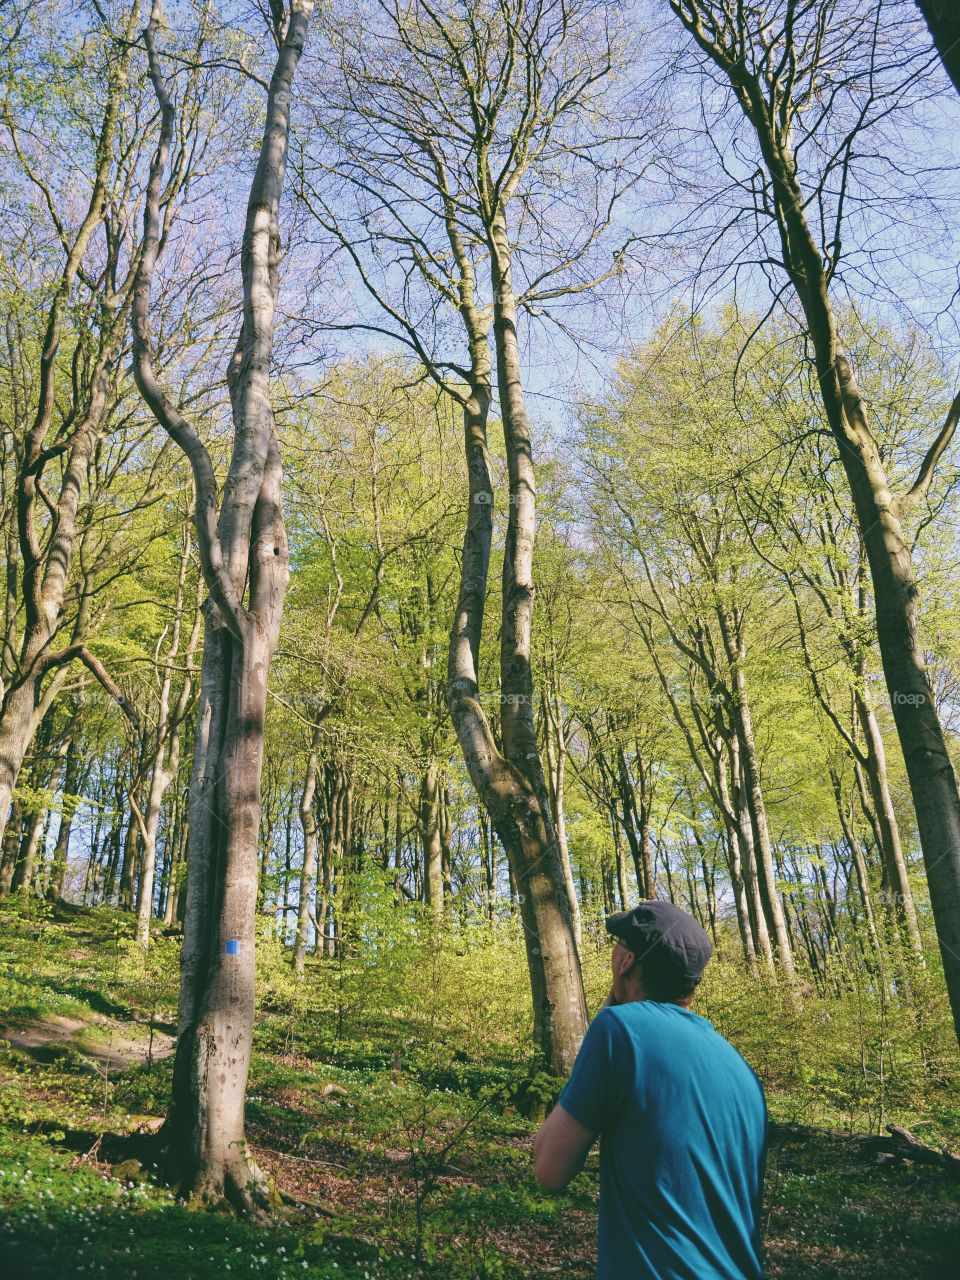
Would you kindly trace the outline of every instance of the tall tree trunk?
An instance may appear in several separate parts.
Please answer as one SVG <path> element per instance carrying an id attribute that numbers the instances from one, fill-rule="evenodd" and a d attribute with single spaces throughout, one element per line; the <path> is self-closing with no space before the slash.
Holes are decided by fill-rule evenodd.
<path id="1" fill-rule="evenodd" d="M 485 813 L 481 808 L 478 818 L 481 854 L 483 864 L 484 906 L 488 921 L 492 924 L 496 914 L 497 896 L 496 855 L 493 832 Z"/>
<path id="2" fill-rule="evenodd" d="M 839 715 L 823 682 L 809 645 L 803 607 L 795 584 L 787 582 L 793 600 L 803 655 L 812 686 L 821 705 L 850 752 L 861 805 L 881 855 L 883 902 L 888 920 L 904 937 L 918 962 L 922 964 L 922 951 L 916 912 L 901 844 L 898 824 L 888 784 L 884 744 L 866 686 L 867 651 L 863 645 L 850 638 L 851 628 L 845 610 L 838 609 L 834 619 L 850 664 L 852 680 L 850 724 Z M 865 617 L 865 583 L 858 583 L 856 602 L 852 607 L 855 618 Z M 844 581 L 842 568 L 832 568 L 833 579 Z M 825 593 L 820 597 L 827 602 L 829 613 L 834 616 L 831 597 Z M 865 569 L 857 577 L 865 577 Z"/>
<path id="3" fill-rule="evenodd" d="M 691 810 L 691 827 L 694 843 L 697 849 L 699 863 L 706 902 L 706 921 L 703 927 L 708 928 L 716 944 L 717 938 L 717 909 L 715 887 L 715 875 L 708 863 L 707 849 L 697 827 L 695 816 Z"/>
<path id="4" fill-rule="evenodd" d="M 326 958 L 333 958 L 336 954 L 337 925 L 338 915 L 335 902 L 336 872 L 328 824 L 324 832 L 322 847 L 322 875 L 318 903 L 317 919 L 321 926 L 321 954 Z"/>
<path id="5" fill-rule="evenodd" d="M 586 1003 L 571 911 L 553 825 L 535 729 L 531 661 L 531 641 L 534 598 L 533 567 L 536 509 L 536 486 L 531 437 L 524 401 L 509 239 L 505 213 L 501 207 L 488 227 L 498 388 L 509 478 L 509 505 L 502 574 L 501 683 L 504 699 L 501 717 L 504 757 L 527 782 L 531 798 L 521 844 L 524 855 L 517 877 L 524 907 L 527 945 L 535 987 L 535 1042 L 551 1068 L 558 1073 L 570 1070 L 586 1028 Z M 537 1005 L 542 1017 L 537 1035 Z"/>
<path id="6" fill-rule="evenodd" d="M 349 948 L 350 954 L 356 954 L 358 949 L 358 912 L 356 906 L 356 880 L 362 868 L 359 845 L 356 841 L 354 799 L 355 782 L 352 770 L 340 764 L 338 771 L 340 782 L 340 840 L 337 854 L 342 888 L 341 893 L 341 913 L 340 946 Z"/>
<path id="7" fill-rule="evenodd" d="M 875 960 L 882 954 L 880 940 L 874 913 L 867 866 L 859 836 L 853 826 L 852 813 L 844 801 L 840 774 L 831 769 L 831 777 L 837 810 L 845 840 L 851 855 L 867 928 L 870 945 L 870 959 Z"/>
<path id="8" fill-rule="evenodd" d="M 621 744 L 617 746 L 617 783 L 620 799 L 621 821 L 631 853 L 639 895 L 642 899 L 652 899 L 655 895 L 652 865 L 649 815 L 645 806 L 642 815 L 638 811 L 633 783 L 631 779 L 625 751 Z"/>
<path id="9" fill-rule="evenodd" d="M 100 663 L 78 642 L 57 653 L 52 646 L 59 630 L 77 538 L 78 513 L 97 436 L 117 387 L 117 358 L 123 344 L 133 274 L 124 275 L 117 238 L 108 233 L 114 215 L 112 187 L 116 179 L 116 137 L 133 54 L 140 6 L 137 0 L 127 8 L 106 79 L 104 109 L 97 126 L 96 165 L 90 181 L 87 200 L 69 242 L 64 238 L 74 216 L 53 213 L 66 254 L 47 310 L 36 381 L 37 397 L 29 427 L 23 432 L 15 482 L 23 627 L 14 669 L 9 653 L 3 658 L 7 674 L 0 699 L 0 837 L 6 823 L 17 778 L 37 723 L 33 712 L 41 705 L 41 685 L 50 671 L 78 659 L 85 662 L 127 713 L 130 709 Z M 87 254 L 98 233 L 105 233 L 108 265 L 97 267 L 116 283 L 108 307 L 97 305 L 96 345 L 89 365 L 74 364 L 81 377 L 80 397 L 61 425 L 61 436 L 55 448 L 50 446 L 62 367 L 61 347 L 64 325 Z M 64 461 L 54 499 L 44 492 L 43 476 L 46 465 L 60 455 Z M 37 525 L 38 498 L 43 511 L 52 506 L 52 531 L 44 543 Z"/>
<path id="10" fill-rule="evenodd" d="M 922 947 L 916 910 L 910 885 L 901 843 L 898 824 L 889 788 L 884 747 L 878 724 L 872 707 L 861 692 L 856 697 L 857 712 L 866 742 L 866 759 L 863 769 L 869 788 L 883 862 L 883 903 L 897 923 L 918 960 L 922 960 Z"/>
<path id="11" fill-rule="evenodd" d="M 746 656 L 744 640 L 737 621 L 721 607 L 717 607 L 717 614 L 732 679 L 734 721 L 739 741 L 745 798 L 749 811 L 755 851 L 758 886 L 768 929 L 776 947 L 779 964 L 787 976 L 792 976 L 794 969 L 790 939 L 787 929 L 782 899 L 778 889 L 761 780 L 759 759 L 756 748 L 744 666 Z"/>
<path id="12" fill-rule="evenodd" d="M 245 1212 L 263 1210 L 271 1204 L 271 1193 L 246 1152 L 243 1117 L 254 1013 L 254 960 L 261 766 L 269 657 L 274 638 L 264 627 L 257 627 L 241 646 L 215 616 L 205 635 L 198 760 L 192 791 L 185 930 L 181 964 L 181 989 L 173 1089 L 164 1134 L 185 1180 L 180 1189 L 216 1202 L 224 1196 Z"/>
<path id="13" fill-rule="evenodd" d="M 177 894 L 177 884 L 180 873 L 181 831 L 182 822 L 180 789 L 176 787 L 169 810 L 164 842 L 164 860 L 161 876 L 161 897 L 159 909 L 162 927 L 165 931 L 172 928 L 175 916 L 175 905 Z"/>
<path id="14" fill-rule="evenodd" d="M 17 512 L 11 503 L 4 528 L 4 599 L 2 640 L 0 640 L 0 701 L 4 697 L 7 685 L 17 668 L 17 643 L 19 564 L 19 543 L 17 533 Z M 5 448 L 0 464 L 5 469 L 16 464 L 16 448 L 11 448 L 8 456 Z M 8 342 L 8 358 L 12 369 L 15 365 L 16 358 L 14 345 Z"/>
<path id="15" fill-rule="evenodd" d="M 534 1042 L 537 1058 L 558 1075 L 569 1072 L 586 1027 L 586 1005 L 570 910 L 542 779 L 533 726 L 528 644 L 532 584 L 529 579 L 534 494 L 532 470 L 522 422 L 514 411 L 508 434 L 510 481 L 510 528 L 504 572 L 504 636 L 501 649 L 501 683 L 504 713 L 504 750 L 499 748 L 479 699 L 479 655 L 491 548 L 493 487 L 487 443 L 487 423 L 491 397 L 488 333 L 475 301 L 472 268 L 459 246 L 462 280 L 461 311 L 468 329 L 470 353 L 469 392 L 463 403 L 465 451 L 469 478 L 468 518 L 464 537 L 459 591 L 449 648 L 447 699 L 466 767 L 505 850 L 512 875 L 512 902 L 518 907 L 523 925 L 534 1015 Z M 501 301 L 494 327 L 499 328 L 498 361 L 502 405 L 512 405 L 519 390 L 514 321 L 501 300 L 512 296 L 508 279 L 493 287 Z M 447 218 L 455 255 L 459 236 L 454 213 Z"/>
<path id="16" fill-rule="evenodd" d="M 615 844 L 615 866 L 617 889 L 620 905 L 619 910 L 626 910 L 629 900 L 627 888 L 626 865 L 623 849 L 622 841 L 618 839 Z"/>
<path id="17" fill-rule="evenodd" d="M 954 0 L 916 0 L 925 19 L 944 66 L 956 89 L 960 93 L 960 12 Z"/>
<path id="18" fill-rule="evenodd" d="M 18 796 L 14 796 L 10 808 L 10 812 L 3 831 L 0 860 L 0 896 L 10 892 L 18 860 L 24 815 L 22 803 Z"/>
<path id="19" fill-rule="evenodd" d="M 960 415 L 960 395 L 956 396 L 940 430 L 929 446 L 910 489 L 899 495 L 892 493 L 878 444 L 870 428 L 869 411 L 839 332 L 830 291 L 832 266 L 807 221 L 811 205 L 801 185 L 791 130 L 792 105 L 782 102 L 783 82 L 768 96 L 770 69 L 779 56 L 751 65 L 755 35 L 726 20 L 710 35 L 702 23 L 703 0 L 670 0 L 673 9 L 704 52 L 729 80 L 738 104 L 754 130 L 771 186 L 784 269 L 801 305 L 812 345 L 822 404 L 851 493 L 857 524 L 869 561 L 882 666 L 911 788 L 936 930 L 956 1035 L 960 1042 L 960 792 L 927 671 L 918 629 L 919 588 L 914 573 L 911 546 L 902 523 L 930 489 L 937 463 L 953 438 Z M 832 248 L 839 250 L 839 229 L 835 230 Z M 790 28 L 784 38 L 792 47 L 794 32 Z"/>
<path id="20" fill-rule="evenodd" d="M 165 930 L 171 930 L 176 926 L 182 924 L 185 904 L 185 860 L 189 829 L 186 811 L 187 798 L 182 787 L 178 785 L 176 799 L 171 821 L 169 838 L 172 848 L 172 855 L 168 888 L 163 917 L 163 926 Z"/>
<path id="21" fill-rule="evenodd" d="M 281 618 L 290 561 L 281 507 L 281 462 L 270 396 L 275 314 L 279 290 L 279 208 L 287 158 L 292 83 L 306 38 L 313 0 L 292 0 L 289 12 L 272 7 L 278 52 L 268 94 L 263 139 L 248 202 L 241 257 L 244 320 L 227 375 L 234 420 L 233 451 L 219 506 L 213 462 L 194 428 L 166 397 L 154 374 L 150 344 L 150 294 L 161 239 L 163 178 L 176 121 L 155 43 L 161 16 L 156 0 L 144 36 L 151 78 L 161 109 L 161 132 L 148 183 L 141 257 L 134 297 L 134 369 L 138 388 L 159 422 L 187 454 L 195 475 L 197 540 L 210 597 L 206 604 L 201 689 L 190 806 L 190 850 L 173 1089 L 162 1138 L 183 1194 L 217 1203 L 225 1199 L 242 1211 L 260 1215 L 275 1206 L 276 1194 L 251 1157 L 244 1137 L 244 1106 L 254 1023 L 255 941 L 262 769 L 268 676 Z"/>
<path id="22" fill-rule="evenodd" d="M 543 698 L 548 787 L 550 801 L 562 871 L 571 911 L 575 941 L 579 950 L 582 943 L 582 928 L 580 908 L 573 876 L 566 830 L 565 809 L 565 777 L 567 748 L 566 731 L 556 678 L 556 657 L 553 653 L 551 663 L 551 676 L 545 683 Z"/>
<path id="23" fill-rule="evenodd" d="M 137 902 L 136 941 L 143 950 L 148 947 L 155 892 L 157 837 L 164 795 L 178 768 L 180 731 L 192 694 L 193 661 L 200 634 L 199 600 L 192 631 L 184 655 L 180 654 L 181 634 L 185 604 L 185 588 L 191 548 L 188 534 L 184 529 L 175 599 L 172 632 L 161 679 L 157 713 L 156 735 L 146 813 L 142 813 L 131 790 L 129 800 L 142 840 L 141 871 Z M 185 665 L 185 672 L 179 695 L 173 709 L 170 704 L 174 662 L 181 658 Z"/>
<path id="24" fill-rule="evenodd" d="M 717 789 L 721 799 L 721 815 L 723 820 L 727 861 L 745 964 L 751 972 L 756 972 L 758 947 L 753 928 L 741 853 L 741 843 L 731 803 L 723 758 L 718 752 L 716 767 Z"/>
<path id="25" fill-rule="evenodd" d="M 324 889 L 328 905 L 327 910 L 328 927 L 326 933 L 324 953 L 332 959 L 340 954 L 345 941 L 345 912 L 349 909 L 344 852 L 344 839 L 343 774 L 337 763 L 329 762 L 325 768 L 324 876 Z"/>
<path id="26" fill-rule="evenodd" d="M 430 760 L 421 780 L 418 809 L 418 819 L 420 831 L 423 863 L 423 881 L 425 901 L 437 919 L 442 918 L 444 901 L 443 888 L 443 855 L 440 827 L 439 767 L 436 761 Z"/>
<path id="27" fill-rule="evenodd" d="M 42 808 L 37 808 L 28 817 L 21 840 L 16 867 L 13 878 L 12 891 L 27 895 L 32 891 L 37 851 L 43 829 L 45 812 Z"/>
<path id="28" fill-rule="evenodd" d="M 645 569 L 673 643 L 706 677 L 712 696 L 709 715 L 697 706 L 693 673 L 689 673 L 690 705 L 702 749 L 698 745 L 663 665 L 661 654 L 650 626 L 641 620 L 641 635 L 676 723 L 686 741 L 690 755 L 724 823 L 727 835 L 728 859 L 747 967 L 753 970 L 757 956 L 762 960 L 765 971 L 775 980 L 773 953 L 758 891 L 752 826 L 744 797 L 739 740 L 733 724 L 732 700 L 715 670 L 710 665 L 699 636 L 694 636 L 694 645 L 687 644 L 669 622 L 664 602 L 659 595 L 655 577 L 645 563 Z"/>
<path id="29" fill-rule="evenodd" d="M 45 896 L 52 902 L 59 902 L 63 900 L 69 853 L 69 848 L 73 822 L 84 772 L 80 755 L 72 734 L 67 743 L 61 791 L 61 817 Z"/>
<path id="30" fill-rule="evenodd" d="M 314 906 L 314 888 L 316 876 L 318 841 L 318 827 L 315 806 L 318 772 L 318 755 L 323 733 L 319 724 L 313 731 L 311 739 L 304 782 L 299 801 L 299 813 L 303 837 L 303 861 L 300 882 L 297 922 L 292 961 L 293 970 L 301 975 L 304 971 L 310 914 Z M 318 912 L 316 918 L 318 922 L 322 920 L 322 913 Z M 319 950 L 320 944 L 319 937 L 316 944 Z"/>
<path id="31" fill-rule="evenodd" d="M 103 863 L 102 890 L 104 902 L 113 902 L 117 884 L 118 869 L 120 864 L 123 841 L 123 800 L 124 796 L 123 775 L 120 761 L 116 760 L 112 777 L 113 795 L 113 805 L 108 808 L 104 806 L 98 809 L 98 819 L 106 811 L 110 820 L 109 836 L 104 846 L 106 851 Z M 90 862 L 91 869 L 97 865 L 98 842 L 91 847 Z M 88 877 L 89 884 L 93 885 L 93 874 Z"/>
<path id="32" fill-rule="evenodd" d="M 645 899 L 654 899 L 656 895 L 656 882 L 652 852 L 651 816 L 653 796 L 653 784 L 651 780 L 649 763 L 645 762 L 638 743 L 635 752 L 639 789 L 639 805 L 635 792 L 633 798 L 634 811 L 637 819 L 640 839 L 639 856 L 639 863 L 643 873 L 643 883 L 642 894 Z"/>
<path id="33" fill-rule="evenodd" d="M 161 735 L 154 757 L 146 815 L 141 812 L 132 791 L 129 798 L 131 809 L 131 827 L 135 823 L 141 839 L 140 872 L 138 881 L 136 905 L 136 941 L 143 950 L 148 948 L 150 936 L 150 924 L 153 914 L 155 891 L 157 838 L 163 795 L 170 780 L 165 767 L 165 744 Z M 162 696 L 160 713 L 162 720 L 166 720 L 167 713 L 166 698 Z"/>
<path id="34" fill-rule="evenodd" d="M 763 959 L 766 969 L 772 972 L 774 965 L 774 956 L 766 914 L 764 909 L 757 864 L 754 827 L 747 797 L 747 789 L 744 781 L 740 742 L 735 734 L 729 744 L 731 767 L 732 795 L 735 813 L 735 834 L 740 850 L 740 861 L 743 872 L 749 917 L 756 951 Z"/>
<path id="35" fill-rule="evenodd" d="M 122 911 L 132 912 L 134 907 L 140 839 L 138 826 L 131 811 L 128 820 L 123 845 L 123 855 L 119 885 L 119 906 Z"/>
<path id="36" fill-rule="evenodd" d="M 793 960 L 789 936 L 787 932 L 782 899 L 776 883 L 776 874 L 759 771 L 759 767 L 748 705 L 743 701 L 739 709 L 739 725 L 746 800 L 754 842 L 757 881 L 763 910 L 768 929 L 775 940 L 779 964 L 788 976 L 793 974 Z"/>
<path id="37" fill-rule="evenodd" d="M 453 900 L 453 868 L 452 823 L 450 792 L 445 777 L 441 776 L 440 805 L 440 832 L 443 900 L 448 906 Z"/>
<path id="38" fill-rule="evenodd" d="M 46 835 L 45 821 L 49 812 L 48 794 L 56 787 L 56 777 L 62 766 L 58 757 L 65 756 L 68 743 L 64 741 L 58 751 L 51 753 L 50 749 L 53 732 L 52 716 L 45 716 L 42 723 L 29 773 L 29 784 L 33 793 L 32 808 L 24 825 L 12 883 L 12 891 L 27 894 L 33 892 L 37 869 L 37 854 Z"/>
<path id="39" fill-rule="evenodd" d="M 10 813 L 14 787 L 29 746 L 37 688 L 36 681 L 29 681 L 7 690 L 0 713 L 0 836 L 4 834 L 7 818 Z M 8 888 L 5 877 L 0 877 L 0 894 Z M 11 868 L 10 879 L 14 873 Z"/>

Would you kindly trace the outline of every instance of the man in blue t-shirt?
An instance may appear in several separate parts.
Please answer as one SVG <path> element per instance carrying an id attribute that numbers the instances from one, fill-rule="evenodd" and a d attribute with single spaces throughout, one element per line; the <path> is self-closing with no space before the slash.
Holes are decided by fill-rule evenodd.
<path id="1" fill-rule="evenodd" d="M 761 1277 L 760 1220 L 766 1150 L 767 1111 L 760 1080 L 732 1045 L 689 1008 L 713 946 L 695 919 L 666 901 L 649 901 L 607 918 L 607 928 L 615 942 L 612 959 L 613 983 L 606 1003 L 591 1024 L 559 1101 L 537 1134 L 534 1146 L 536 1179 L 546 1191 L 561 1191 L 582 1167 L 594 1139 L 601 1134 L 598 1280 L 757 1280 Z"/>

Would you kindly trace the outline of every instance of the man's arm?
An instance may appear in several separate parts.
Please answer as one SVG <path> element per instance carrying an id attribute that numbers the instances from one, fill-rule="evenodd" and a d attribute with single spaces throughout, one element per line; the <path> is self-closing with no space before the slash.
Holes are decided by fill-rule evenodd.
<path id="1" fill-rule="evenodd" d="M 574 1118 L 558 1103 L 543 1123 L 534 1140 L 534 1154 L 535 1176 L 542 1189 L 549 1192 L 562 1191 L 582 1168 L 589 1150 L 597 1135 Z"/>

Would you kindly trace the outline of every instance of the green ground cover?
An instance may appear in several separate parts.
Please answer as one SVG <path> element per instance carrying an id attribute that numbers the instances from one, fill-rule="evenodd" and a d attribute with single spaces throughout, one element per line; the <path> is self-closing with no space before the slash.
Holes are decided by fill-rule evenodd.
<path id="1" fill-rule="evenodd" d="M 268 938 L 260 948 L 260 999 L 248 1108 L 248 1139 L 286 1198 L 285 1216 L 269 1229 L 185 1208 L 150 1176 L 147 1138 L 131 1149 L 117 1137 L 155 1128 L 169 1090 L 176 983 L 176 942 L 160 938 L 145 963 L 129 940 L 130 923 L 115 912 L 7 908 L 0 926 L 0 1275 L 20 1278 L 95 1276 L 196 1280 L 230 1277 L 387 1278 L 590 1277 L 598 1191 L 596 1155 L 564 1196 L 545 1196 L 532 1179 L 530 1148 L 537 1106 L 557 1085 L 526 1070 L 522 968 L 510 932 L 455 945 L 424 935 L 371 943 L 362 962 L 314 961 L 303 984 L 295 982 L 278 944 Z M 958 1145 L 955 1065 L 941 1019 L 919 1028 L 905 1010 L 877 1010 L 852 996 L 827 1001 L 759 993 L 720 964 L 698 1007 L 740 1046 L 764 1077 L 774 1121 L 765 1210 L 768 1271 L 774 1277 L 944 1277 L 955 1275 L 960 1249 L 960 1182 L 944 1168 L 885 1158 L 856 1136 L 901 1123 L 929 1144 Z M 602 990 L 604 957 L 587 959 L 591 996 Z"/>

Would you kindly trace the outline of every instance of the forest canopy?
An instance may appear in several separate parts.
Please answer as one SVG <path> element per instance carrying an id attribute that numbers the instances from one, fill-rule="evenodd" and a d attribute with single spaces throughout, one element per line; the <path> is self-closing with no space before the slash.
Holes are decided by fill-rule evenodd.
<path id="1" fill-rule="evenodd" d="M 955 1143 L 960 1023 L 960 563 L 958 267 L 960 260 L 960 33 L 951 5 L 934 0 L 483 0 L 236 3 L 14 0 L 0 10 L 0 501 L 4 594 L 0 633 L 0 1027 L 4 1125 L 45 1133 L 34 1095 L 40 1015 L 67 1019 L 102 981 L 98 1015 L 150 1026 L 148 1060 L 115 1080 L 104 1066 L 99 1132 L 139 1109 L 158 1113 L 149 1162 L 166 1194 L 268 1223 L 291 1192 L 280 1156 L 334 1138 L 337 1099 L 379 1040 L 388 1045 L 359 1107 L 401 1117 L 417 1173 L 396 1232 L 412 1268 L 388 1258 L 390 1239 L 345 1213 L 350 1235 L 376 1244 L 385 1275 L 447 1275 L 457 1230 L 429 1222 L 469 1193 L 446 1182 L 453 1152 L 504 1107 L 522 1128 L 552 1105 L 609 984 L 605 917 L 647 899 L 667 899 L 696 917 L 716 951 L 697 1005 L 760 1072 L 776 1123 L 882 1135 L 891 1120 L 933 1157 Z M 537 1262 L 475 1236 L 466 1276 L 538 1276 Z M 324 1076 L 323 1107 L 306 1121 L 278 1062 Z M 281 1142 L 253 1100 L 284 1091 L 300 1130 Z M 770 1245 L 784 1275 L 818 1274 L 812 1261 Z M 466 1090 L 465 1110 L 434 1113 L 431 1089 Z M 64 954 L 89 967 L 84 996 L 70 988 Z"/>

